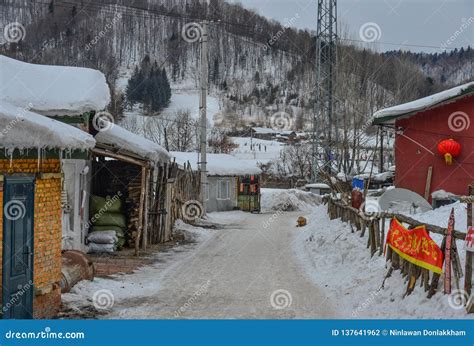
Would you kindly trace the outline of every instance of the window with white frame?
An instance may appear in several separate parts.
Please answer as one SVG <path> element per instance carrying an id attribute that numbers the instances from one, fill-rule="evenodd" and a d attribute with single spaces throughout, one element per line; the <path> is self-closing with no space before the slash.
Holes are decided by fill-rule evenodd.
<path id="1" fill-rule="evenodd" d="M 229 200 L 230 198 L 230 183 L 228 179 L 220 179 L 222 180 L 218 180 L 217 189 L 217 199 L 220 200 Z"/>
<path id="2" fill-rule="evenodd" d="M 205 193 L 205 200 L 209 200 L 209 194 L 210 190 L 209 183 L 206 184 Z"/>

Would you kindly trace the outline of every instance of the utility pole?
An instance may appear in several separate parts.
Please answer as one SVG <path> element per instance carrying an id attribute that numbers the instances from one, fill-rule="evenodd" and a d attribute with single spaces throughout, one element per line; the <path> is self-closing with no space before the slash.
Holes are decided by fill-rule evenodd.
<path id="1" fill-rule="evenodd" d="M 318 0 L 317 21 L 316 50 L 315 87 L 315 99 L 312 134 L 312 163 L 311 176 L 313 183 L 318 178 L 318 159 L 320 135 L 324 135 L 324 143 L 323 146 L 325 154 L 325 166 L 328 171 L 331 172 L 332 140 L 332 128 L 335 127 L 335 141 L 337 144 L 339 135 L 337 124 L 333 126 L 333 92 L 334 88 L 337 41 L 337 0 Z"/>
<path id="2" fill-rule="evenodd" d="M 200 126 L 200 160 L 201 182 L 201 200 L 203 208 L 203 214 L 206 214 L 206 203 L 207 179 L 207 102 L 208 80 L 208 22 L 206 21 L 201 22 L 202 30 L 200 41 L 201 48 L 200 55 L 201 68 L 200 71 L 200 100 L 199 104 Z"/>
<path id="3" fill-rule="evenodd" d="M 379 173 L 383 173 L 384 171 L 384 142 L 383 144 L 384 138 L 384 130 L 383 126 L 380 126 L 380 149 L 379 156 L 380 154 L 379 163 Z"/>

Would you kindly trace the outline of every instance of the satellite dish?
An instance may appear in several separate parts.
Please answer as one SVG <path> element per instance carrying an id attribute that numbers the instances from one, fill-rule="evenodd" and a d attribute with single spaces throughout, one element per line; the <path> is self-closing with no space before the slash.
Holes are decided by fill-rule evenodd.
<path id="1" fill-rule="evenodd" d="M 416 193 L 407 189 L 401 188 L 388 189 L 380 198 L 379 200 L 380 210 L 396 213 L 413 214 L 417 214 L 426 212 L 432 210 L 432 207 L 423 197 Z"/>

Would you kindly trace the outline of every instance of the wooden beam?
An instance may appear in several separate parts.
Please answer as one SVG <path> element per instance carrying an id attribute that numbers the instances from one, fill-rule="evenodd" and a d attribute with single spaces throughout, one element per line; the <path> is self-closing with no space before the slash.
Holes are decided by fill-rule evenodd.
<path id="1" fill-rule="evenodd" d="M 101 149 L 97 148 L 93 148 L 95 149 L 91 149 L 91 153 L 97 156 L 104 156 L 114 158 L 118 160 L 137 165 L 144 167 L 145 166 L 149 166 L 149 165 L 148 161 L 143 160 L 139 160 L 131 157 Z"/>
<path id="2" fill-rule="evenodd" d="M 152 171 L 148 168 L 145 168 L 146 172 L 145 185 L 144 190 L 145 188 L 144 202 L 143 221 L 143 225 L 142 246 L 143 250 L 146 250 L 148 243 L 148 221 L 149 201 L 150 179 L 150 171 Z M 142 183 L 142 187 L 143 189 L 143 185 Z"/>
<path id="3" fill-rule="evenodd" d="M 424 198 L 428 201 L 430 196 L 431 185 L 433 168 L 432 166 L 429 166 L 428 169 L 426 181 L 425 188 Z"/>
<path id="4" fill-rule="evenodd" d="M 147 168 L 143 166 L 141 170 L 141 189 L 140 193 L 139 214 L 139 225 L 136 239 L 135 240 L 135 256 L 139 256 L 139 250 L 141 237 L 143 229 L 143 223 L 144 219 L 143 215 L 144 211 L 145 201 L 146 196 L 145 195 L 145 188 L 147 172 Z"/>
<path id="5" fill-rule="evenodd" d="M 472 271 L 473 253 L 469 251 L 466 251 L 465 268 L 465 272 L 464 289 L 470 297 L 472 288 Z M 473 225 L 473 209 L 472 211 L 473 206 L 472 202 L 467 204 L 467 228 Z M 469 195 L 474 195 L 474 183 L 471 183 L 468 188 Z"/>

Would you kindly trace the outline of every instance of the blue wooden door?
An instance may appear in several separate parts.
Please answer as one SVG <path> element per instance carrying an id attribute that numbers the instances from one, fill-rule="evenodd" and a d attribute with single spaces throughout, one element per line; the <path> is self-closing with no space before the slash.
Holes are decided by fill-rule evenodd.
<path id="1" fill-rule="evenodd" d="M 6 177 L 4 181 L 3 224 L 3 261 L 2 268 L 3 272 L 2 279 L 2 308 L 3 318 L 14 319 L 25 319 L 32 318 L 33 292 L 33 254 L 34 244 L 33 237 L 34 215 L 34 178 L 28 177 Z"/>

